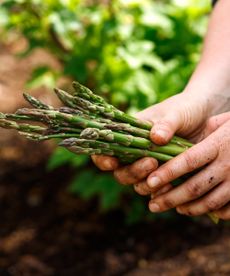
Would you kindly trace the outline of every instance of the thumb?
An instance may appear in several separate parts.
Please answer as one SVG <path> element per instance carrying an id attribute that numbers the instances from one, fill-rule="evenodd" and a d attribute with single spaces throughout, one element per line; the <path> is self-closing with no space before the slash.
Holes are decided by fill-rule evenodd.
<path id="1" fill-rule="evenodd" d="M 177 130 L 180 129 L 183 123 L 180 115 L 179 112 L 177 113 L 168 113 L 167 115 L 160 119 L 154 122 L 153 126 L 150 133 L 150 137 L 153 142 L 157 144 L 162 145 L 167 144 L 172 138 Z"/>

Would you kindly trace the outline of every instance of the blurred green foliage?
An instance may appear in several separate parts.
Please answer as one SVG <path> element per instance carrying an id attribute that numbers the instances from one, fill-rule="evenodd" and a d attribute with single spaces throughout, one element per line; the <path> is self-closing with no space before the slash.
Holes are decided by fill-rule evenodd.
<path id="1" fill-rule="evenodd" d="M 182 91 L 197 63 L 200 55 L 203 37 L 207 26 L 207 16 L 210 11 L 210 1 L 188 0 L 163 0 L 159 1 L 147 0 L 138 1 L 134 0 L 89 0 L 85 1 L 73 0 L 5 0 L 0 7 L 0 13 L 1 35 L 6 37 L 10 32 L 21 34 L 28 40 L 28 47 L 22 56 L 30 54 L 34 48 L 41 47 L 47 49 L 60 60 L 64 67 L 58 72 L 54 71 L 47 67 L 37 68 L 30 81 L 30 86 L 37 86 L 43 84 L 51 87 L 60 76 L 66 75 L 81 82 L 105 97 L 113 104 L 131 113 L 144 108 Z M 73 193 L 77 193 L 87 199 L 95 195 L 100 195 L 102 210 L 119 205 L 119 200 L 124 191 L 131 191 L 120 186 L 108 175 L 96 172 L 88 168 L 88 159 L 84 157 L 78 157 L 59 148 L 49 162 L 49 169 L 68 163 L 77 168 L 81 167 L 70 188 Z M 133 218 L 129 217 L 130 222 L 143 215 L 143 204 L 137 199 L 129 206 L 133 206 Z"/>

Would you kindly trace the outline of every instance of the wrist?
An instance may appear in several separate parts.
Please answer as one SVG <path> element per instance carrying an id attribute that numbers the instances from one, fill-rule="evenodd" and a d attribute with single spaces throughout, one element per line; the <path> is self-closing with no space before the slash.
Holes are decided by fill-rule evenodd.
<path id="1" fill-rule="evenodd" d="M 211 116 L 212 112 L 212 108 L 213 104 L 212 103 L 212 99 L 211 99 L 205 95 L 207 94 L 200 93 L 195 89 L 188 89 L 186 87 L 182 93 L 182 97 L 186 100 L 185 101 L 189 103 L 190 108 L 193 109 L 194 113 L 198 115 L 204 119 L 202 120 L 205 120 L 209 118 Z"/>
<path id="2" fill-rule="evenodd" d="M 202 104 L 206 110 L 208 117 L 222 113 L 230 110 L 230 83 L 223 81 L 218 80 L 220 79 L 211 79 L 215 76 L 209 76 L 205 77 L 205 74 L 198 73 L 200 74 L 194 74 L 185 88 L 183 92 L 184 94 L 189 95 L 192 101 L 200 102 L 201 106 Z"/>

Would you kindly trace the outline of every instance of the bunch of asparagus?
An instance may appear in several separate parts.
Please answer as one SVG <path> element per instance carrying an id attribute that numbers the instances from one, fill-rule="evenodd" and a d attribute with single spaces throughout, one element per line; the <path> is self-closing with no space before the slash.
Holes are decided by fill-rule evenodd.
<path id="1" fill-rule="evenodd" d="M 19 109 L 13 114 L 6 114 L 0 113 L 0 127 L 12 129 L 16 129 L 19 133 L 29 139 L 41 141 L 57 138 L 61 139 L 60 145 L 77 154 L 98 155 L 105 155 L 118 157 L 122 163 L 130 163 L 142 157 L 153 157 L 164 163 L 193 145 L 186 140 L 176 136 L 165 146 L 159 146 L 151 142 L 149 138 L 150 131 L 152 126 L 150 122 L 141 121 L 121 111 L 108 103 L 101 97 L 95 94 L 86 87 L 77 82 L 73 82 L 74 93 L 70 94 L 60 89 L 55 88 L 54 91 L 63 104 L 63 107 L 57 109 L 40 101 L 28 94 L 23 94 L 26 101 L 29 102 L 32 108 L 23 108 Z M 212 215 L 212 219 L 217 220 Z"/>
<path id="2" fill-rule="evenodd" d="M 0 113 L 0 126 L 4 128 L 17 129 L 21 135 L 23 135 L 29 139 L 40 141 L 56 138 L 63 139 L 59 144 L 78 154 L 100 154 L 118 157 L 123 163 L 130 163 L 142 157 L 146 156 L 153 157 L 164 162 L 169 160 L 182 152 L 192 145 L 192 144 L 184 139 L 175 136 L 170 143 L 164 146 L 159 146 L 152 143 L 149 139 L 149 134 L 151 127 L 151 123 L 142 121 L 124 113 L 108 103 L 100 96 L 96 95 L 86 87 L 74 81 L 73 85 L 75 93 L 70 94 L 60 89 L 55 88 L 54 91 L 64 106 L 58 109 L 52 107 L 43 103 L 30 95 L 24 93 L 24 98 L 30 103 L 33 108 L 22 108 L 17 110 L 15 114 L 4 114 Z M 29 123 L 25 123 L 25 121 L 33 122 L 33 124 Z"/>

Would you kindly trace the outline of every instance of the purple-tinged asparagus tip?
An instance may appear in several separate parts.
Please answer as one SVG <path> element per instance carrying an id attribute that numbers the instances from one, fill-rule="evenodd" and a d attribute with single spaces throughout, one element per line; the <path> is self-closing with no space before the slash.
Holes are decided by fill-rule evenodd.
<path id="1" fill-rule="evenodd" d="M 58 144 L 59 146 L 68 147 L 74 146 L 76 142 L 76 138 L 68 138 L 70 139 L 66 139 L 62 141 Z"/>

